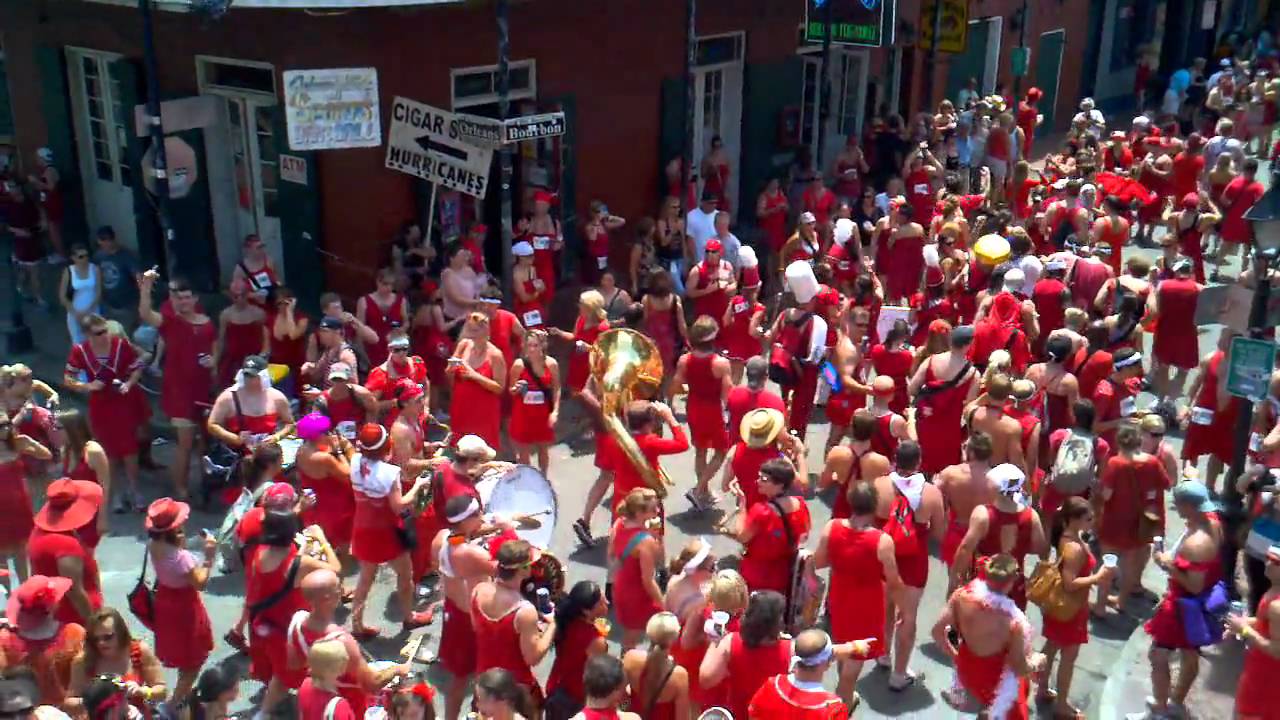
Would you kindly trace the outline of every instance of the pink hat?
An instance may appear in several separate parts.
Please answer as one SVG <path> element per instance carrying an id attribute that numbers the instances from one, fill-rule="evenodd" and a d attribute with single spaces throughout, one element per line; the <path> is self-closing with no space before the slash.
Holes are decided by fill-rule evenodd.
<path id="1" fill-rule="evenodd" d="M 332 427 L 332 420 L 327 416 L 317 412 L 313 412 L 301 418 L 298 422 L 296 430 L 298 437 L 305 441 L 313 440 L 322 436 L 328 432 Z"/>

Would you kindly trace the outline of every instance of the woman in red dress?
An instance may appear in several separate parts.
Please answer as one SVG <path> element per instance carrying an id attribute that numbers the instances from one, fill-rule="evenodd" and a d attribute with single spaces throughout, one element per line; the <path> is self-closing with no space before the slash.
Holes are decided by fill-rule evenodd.
<path id="1" fill-rule="evenodd" d="M 0 562 L 7 564 L 12 557 L 19 578 L 24 579 L 27 574 L 26 545 L 33 528 L 33 509 L 24 462 L 24 457 L 46 462 L 52 458 L 50 450 L 26 435 L 19 433 L 9 415 L 0 408 L 0 506 L 7 509 L 0 521 Z"/>
<path id="2" fill-rule="evenodd" d="M 1236 717 L 1242 720 L 1263 720 L 1274 716 L 1280 706 L 1280 684 L 1275 683 L 1280 674 L 1280 658 L 1277 653 L 1280 642 L 1280 593 L 1280 548 L 1273 545 L 1267 553 L 1265 572 L 1273 587 L 1262 597 L 1254 617 L 1229 616 L 1227 621 L 1232 629 L 1244 642 L 1247 648 L 1244 667 L 1237 684 L 1235 707 Z"/>
<path id="3" fill-rule="evenodd" d="M 318 413 L 312 413 L 298 420 L 297 436 L 304 441 L 297 453 L 295 462 L 299 483 L 305 495 L 309 489 L 315 501 L 303 511 L 302 519 L 305 524 L 319 526 L 332 546 L 345 552 L 351 541 L 355 502 L 350 480 L 350 462 L 355 450 L 349 441 L 331 430 L 332 424 L 329 418 Z"/>
<path id="4" fill-rule="evenodd" d="M 848 493 L 852 516 L 846 519 L 829 521 L 824 529 L 814 556 L 815 568 L 831 567 L 827 612 L 830 623 L 832 642 L 838 644 L 855 641 L 870 642 L 870 651 L 866 656 L 840 665 L 837 694 L 845 698 L 852 697 L 864 661 L 885 656 L 885 619 L 887 594 L 896 594 L 901 585 L 895 558 L 893 539 L 879 529 L 880 522 L 876 516 L 878 498 L 874 482 L 857 483 Z"/>
<path id="5" fill-rule="evenodd" d="M 1179 599 L 1207 594 L 1222 583 L 1221 527 L 1215 519 L 1217 506 L 1202 483 L 1193 480 L 1181 482 L 1174 490 L 1174 508 L 1187 524 L 1184 534 L 1177 544 L 1165 552 L 1157 552 L 1153 562 L 1169 576 L 1168 588 L 1153 616 L 1143 627 L 1151 637 L 1152 699 L 1147 704 L 1154 716 L 1169 716 L 1175 708 L 1184 716 L 1186 696 L 1198 675 L 1202 648 L 1217 642 L 1219 638 L 1187 638 Z M 1176 651 L 1179 661 L 1179 674 L 1174 684 L 1170 665 L 1171 657 Z M 1225 586 L 1219 590 L 1225 596 Z"/>
<path id="6" fill-rule="evenodd" d="M 691 350 L 679 359 L 671 389 L 672 396 L 687 383 L 686 411 L 694 457 L 696 486 L 687 496 L 696 508 L 710 502 L 709 480 L 720 469 L 730 445 L 724 414 L 724 403 L 732 387 L 730 362 L 716 351 L 715 342 L 718 332 L 715 320 L 704 315 L 697 318 L 690 330 Z"/>
<path id="7" fill-rule="evenodd" d="M 890 301 L 903 302 L 919 290 L 925 269 L 923 250 L 926 240 L 923 228 L 913 220 L 915 211 L 911 203 L 891 203 L 891 214 L 889 220 L 889 233 L 881 236 L 884 241 L 886 253 L 893 256 L 887 270 L 882 270 L 886 296 Z"/>
<path id="8" fill-rule="evenodd" d="M 775 675 L 787 673 L 791 663 L 792 647 L 791 639 L 783 634 L 786 599 L 781 593 L 766 590 L 752 593 L 739 630 L 722 636 L 708 651 L 700 670 L 700 677 L 706 688 L 718 689 L 724 693 L 724 706 L 734 718 L 749 718 L 747 710 L 751 699 L 767 679 Z"/>
<path id="9" fill-rule="evenodd" d="M 765 305 L 757 301 L 760 284 L 758 260 L 753 249 L 747 246 L 740 249 L 740 261 L 742 268 L 742 277 L 738 294 L 731 298 L 720 324 L 722 331 L 720 345 L 731 362 L 731 380 L 735 386 L 741 381 L 747 360 L 761 353 L 764 331 Z"/>
<path id="10" fill-rule="evenodd" d="M 943 272 L 940 268 L 931 267 L 926 270 L 925 290 L 913 294 L 909 301 L 914 328 L 909 339 L 910 344 L 917 347 L 923 346 L 928 339 L 932 322 L 940 320 L 953 325 L 957 323 L 958 318 L 951 301 L 947 296 L 945 278 Z"/>
<path id="11" fill-rule="evenodd" d="M 513 396 L 508 433 L 516 447 L 517 463 L 529 464 L 532 453 L 536 452 L 540 469 L 546 474 L 549 467 L 549 446 L 555 442 L 555 426 L 559 416 L 560 396 L 560 373 L 557 361 L 547 355 L 547 332 L 534 329 L 525 335 L 524 354 L 513 363 L 510 374 L 508 391 Z"/>
<path id="12" fill-rule="evenodd" d="M 563 248 L 563 233 L 559 222 L 549 215 L 555 197 L 551 193 L 540 190 L 534 193 L 534 207 L 532 215 L 523 226 L 527 241 L 532 245 L 537 276 L 543 284 L 542 301 L 544 307 L 550 307 L 554 297 L 557 277 L 555 268 L 557 252 Z"/>
<path id="13" fill-rule="evenodd" d="M 877 376 L 883 375 L 893 379 L 895 386 L 894 396 L 889 403 L 890 408 L 894 413 L 903 414 L 908 404 L 908 383 L 914 362 L 914 351 L 907 342 L 911 330 L 905 320 L 896 320 L 883 343 L 875 345 L 871 348 L 869 355 L 870 362 Z"/>
<path id="14" fill-rule="evenodd" d="M 269 350 L 270 337 L 265 310 L 249 301 L 250 293 L 247 284 L 233 282 L 228 291 L 232 304 L 222 311 L 219 316 L 216 362 L 220 383 L 224 386 L 232 384 L 245 359 L 251 355 L 266 356 Z"/>
<path id="15" fill-rule="evenodd" d="M 523 241 L 514 244 L 512 251 L 515 261 L 513 271 L 513 286 L 514 298 L 513 311 L 525 328 L 529 330 L 542 327 L 546 320 L 546 309 L 543 299 L 545 284 L 539 277 L 534 262 L 534 250 L 530 243 Z"/>
<path id="16" fill-rule="evenodd" d="M 1093 223 L 1089 244 L 1095 248 L 1107 247 L 1111 251 L 1103 256 L 1104 261 L 1112 268 L 1114 278 L 1123 275 L 1122 249 L 1130 236 L 1130 221 L 1125 217 L 1127 210 L 1121 200 L 1117 196 L 1109 195 L 1104 200 L 1103 204 L 1106 214 Z"/>
<path id="17" fill-rule="evenodd" d="M 364 343 L 364 348 L 371 366 L 381 365 L 388 357 L 387 343 L 392 331 L 404 326 L 409 318 L 408 302 L 405 297 L 395 292 L 396 282 L 396 274 L 391 268 L 382 268 L 377 275 L 375 292 L 362 296 L 356 303 L 356 316 L 358 321 L 366 325 L 376 333 L 377 341 Z"/>
<path id="18" fill-rule="evenodd" d="M 673 289 L 673 276 L 665 270 L 659 270 L 652 276 L 649 292 L 641 299 L 644 312 L 642 330 L 657 345 L 664 369 L 664 385 L 674 372 L 676 363 L 681 346 L 687 343 L 687 329 L 682 299 Z"/>
<path id="19" fill-rule="evenodd" d="M 730 201 L 728 196 L 730 173 L 730 167 L 727 152 L 720 136 L 716 135 L 711 139 L 710 150 L 701 163 L 701 171 L 704 182 L 704 192 L 712 194 L 716 199 L 717 209 L 724 212 L 730 211 Z"/>
<path id="20" fill-rule="evenodd" d="M 278 385 L 289 397 L 296 397 L 302 389 L 301 368 L 306 361 L 306 348 L 309 325 L 309 318 L 297 309 L 295 296 L 289 288 L 277 285 L 273 294 L 273 304 L 267 320 L 269 330 L 270 360 L 272 364 L 285 365 L 289 370 L 288 379 Z"/>
<path id="21" fill-rule="evenodd" d="M 1149 539 L 1138 535 L 1142 516 L 1147 515 L 1158 519 L 1156 534 L 1163 535 L 1164 517 L 1164 492 L 1172 485 L 1161 459 L 1141 451 L 1141 438 L 1138 427 L 1123 424 L 1116 433 L 1116 444 L 1104 470 L 1100 481 L 1103 511 L 1098 530 L 1099 543 L 1104 553 L 1116 553 L 1119 557 L 1121 579 L 1115 600 L 1110 597 L 1110 581 L 1103 582 L 1094 609 L 1095 614 L 1104 615 L 1106 606 L 1123 607 L 1130 594 L 1140 591 L 1140 578 L 1149 556 Z"/>
<path id="22" fill-rule="evenodd" d="M 93 434 L 109 459 L 122 461 L 129 488 L 117 495 L 116 506 L 120 511 L 130 505 L 142 509 L 138 489 L 139 467 L 138 460 L 139 430 L 146 418 L 142 414 L 146 400 L 137 384 L 144 367 L 130 343 L 124 339 L 110 336 L 107 322 L 98 315 L 90 315 L 85 321 L 87 340 L 71 348 L 64 373 L 63 384 L 73 391 L 87 393 L 89 397 L 88 418 Z"/>
<path id="23" fill-rule="evenodd" d="M 622 646 L 625 650 L 636 646 L 650 617 L 663 608 L 663 594 L 657 583 L 655 573 L 662 564 L 663 552 L 660 536 L 649 525 L 661 516 L 660 504 L 655 492 L 648 488 L 636 488 L 627 494 L 618 507 L 619 518 L 611 528 L 607 556 L 613 569 L 613 582 L 614 618 L 623 627 Z"/>
<path id="24" fill-rule="evenodd" d="M 788 460 L 778 458 L 766 461 L 761 467 L 756 486 L 764 499 L 746 510 L 737 527 L 726 531 L 745 547 L 740 570 L 751 591 L 773 590 L 786 595 L 790 592 L 792 560 L 803 545 L 811 526 L 809 510 L 804 500 L 790 494 L 796 475 L 795 467 Z"/>
<path id="25" fill-rule="evenodd" d="M 1237 416 L 1241 407 L 1241 399 L 1231 395 L 1225 390 L 1224 369 L 1228 366 L 1231 341 L 1240 331 L 1228 327 L 1222 330 L 1216 350 L 1201 360 L 1197 373 L 1188 390 L 1188 397 L 1194 399 L 1182 412 L 1187 423 L 1182 455 L 1184 461 L 1196 463 L 1202 455 L 1210 455 L 1204 482 L 1212 490 L 1216 490 L 1218 476 L 1232 461 L 1235 446 L 1234 431 Z"/>
<path id="26" fill-rule="evenodd" d="M 786 194 L 782 192 L 779 178 L 771 176 L 757 200 L 756 209 L 757 221 L 766 238 L 770 258 L 776 257 L 787 240 L 787 222 L 789 206 Z"/>
<path id="27" fill-rule="evenodd" d="M 1061 621 L 1043 613 L 1043 634 L 1046 640 L 1042 651 L 1046 658 L 1044 669 L 1036 676 L 1039 687 L 1038 699 L 1042 702 L 1054 702 L 1054 718 L 1077 718 L 1081 712 L 1069 702 L 1070 689 L 1080 646 L 1088 642 L 1088 595 L 1091 588 L 1114 573 L 1115 567 L 1101 567 L 1080 534 L 1092 528 L 1093 514 L 1089 501 L 1081 497 L 1069 497 L 1055 515 L 1050 544 L 1057 548 L 1064 592 L 1081 600 L 1079 610 L 1069 619 Z M 1050 688 L 1054 659 L 1061 651 L 1056 678 L 1056 690 Z"/>
<path id="28" fill-rule="evenodd" d="M 324 569 L 337 573 L 341 571 L 341 564 L 320 528 L 315 526 L 302 530 L 296 513 L 284 510 L 268 510 L 263 521 L 263 529 L 259 542 L 249 550 L 245 565 L 245 605 L 250 615 L 249 649 L 251 677 L 268 685 L 261 703 L 263 713 L 269 715 L 292 688 L 296 690 L 306 675 L 304 668 L 290 668 L 287 661 L 287 631 L 294 614 L 309 609 L 300 589 L 301 583 L 309 572 Z M 295 540 L 300 532 L 308 537 L 308 547 L 318 547 L 323 557 L 317 557 L 310 552 L 304 553 Z"/>
<path id="29" fill-rule="evenodd" d="M 81 411 L 74 408 L 57 412 L 54 426 L 61 431 L 63 445 L 61 449 L 62 476 L 75 480 L 94 483 L 102 489 L 104 510 L 112 488 L 112 476 L 109 458 L 101 444 L 95 440 L 87 420 Z M 106 535 L 108 528 L 108 513 L 98 512 L 94 527 L 81 534 L 87 544 L 96 547 L 101 537 Z"/>
<path id="30" fill-rule="evenodd" d="M 506 387 L 507 368 L 503 354 L 489 339 L 489 319 L 482 313 L 476 312 L 468 316 L 467 337 L 459 342 L 449 362 L 453 385 L 450 412 L 453 441 L 469 434 L 480 436 L 491 447 L 500 447 L 500 431 L 503 414 L 501 408 L 501 395 Z"/>
<path id="31" fill-rule="evenodd" d="M 870 345 L 877 345 L 880 341 L 878 327 L 878 323 L 885 297 L 884 290 L 877 274 L 867 273 L 858 278 L 855 284 L 854 294 L 849 299 L 847 309 L 862 308 L 866 309 L 868 313 L 868 322 L 865 340 Z"/>
<path id="32" fill-rule="evenodd" d="M 604 299 L 601 293 L 595 290 L 587 290 L 580 294 L 578 305 L 579 312 L 572 334 L 556 328 L 549 328 L 549 332 L 558 338 L 573 344 L 570 355 L 567 384 L 571 392 L 580 393 L 585 385 L 589 374 L 589 354 L 590 348 L 604 331 L 609 329 Z"/>
<path id="33" fill-rule="evenodd" d="M 418 306 L 413 317 L 411 336 L 411 352 L 426 361 L 429 386 L 429 408 L 434 413 L 442 413 L 444 392 L 448 387 L 446 371 L 447 359 L 451 356 L 454 343 L 449 334 L 451 328 L 455 327 L 465 318 L 460 318 L 450 323 L 445 320 L 441 301 L 438 295 L 439 288 L 434 281 L 426 280 L 422 284 L 423 304 Z"/>
<path id="34" fill-rule="evenodd" d="M 397 582 L 396 596 L 401 609 L 405 630 L 420 626 L 430 621 L 430 614 L 414 612 L 412 566 L 408 548 L 402 539 L 406 513 L 413 507 L 420 493 L 431 485 L 428 478 L 418 477 L 407 492 L 402 491 L 401 468 L 386 462 L 391 450 L 390 435 L 381 425 L 370 423 L 360 427 L 355 443 L 359 452 L 352 457 L 350 478 L 356 505 L 352 531 L 351 554 L 359 562 L 360 568 L 352 606 L 352 632 L 354 636 L 367 638 L 377 636 L 379 629 L 364 623 L 364 612 L 368 596 L 380 566 L 387 563 L 396 574 Z"/>
<path id="35" fill-rule="evenodd" d="M 622 658 L 623 669 L 630 689 L 630 709 L 638 714 L 642 720 L 683 720 L 690 717 L 689 671 L 678 663 L 673 656 L 673 648 L 680 642 L 681 624 L 677 616 L 669 612 L 659 612 L 648 621 L 645 631 L 649 644 L 649 649 L 630 649 Z"/>
<path id="36" fill-rule="evenodd" d="M 1041 428 L 1040 457 L 1038 461 L 1041 468 L 1047 470 L 1051 467 L 1054 457 L 1050 452 L 1050 443 L 1046 441 L 1054 431 L 1073 428 L 1075 424 L 1073 409 L 1081 397 L 1079 383 L 1075 375 L 1067 369 L 1066 362 L 1072 355 L 1072 340 L 1064 335 L 1056 335 L 1045 344 L 1045 362 L 1034 364 L 1027 368 L 1026 378 L 1034 383 L 1043 396 L 1044 414 Z"/>
<path id="37" fill-rule="evenodd" d="M 164 666 L 178 670 L 178 681 L 171 696 L 172 702 L 181 703 L 186 699 L 204 662 L 213 649 L 212 627 L 201 594 L 209 579 L 218 547 L 216 537 L 205 536 L 203 546 L 203 562 L 185 548 L 187 539 L 184 526 L 191 512 L 188 504 L 166 497 L 155 501 L 148 507 L 144 525 L 149 538 L 147 553 L 155 571 L 152 629 L 155 633 L 155 654 Z"/>
<path id="38" fill-rule="evenodd" d="M 552 703 L 559 693 L 570 699 L 574 708 L 582 708 L 586 701 L 583 685 L 583 671 L 589 657 L 608 652 L 607 639 L 611 625 L 607 619 L 610 605 L 598 583 L 585 580 L 576 583 L 556 608 L 555 659 L 547 681 L 547 693 Z"/>

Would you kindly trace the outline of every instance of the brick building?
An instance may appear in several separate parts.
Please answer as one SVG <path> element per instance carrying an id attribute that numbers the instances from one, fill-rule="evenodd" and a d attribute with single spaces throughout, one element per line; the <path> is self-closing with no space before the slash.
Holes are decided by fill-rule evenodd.
<path id="1" fill-rule="evenodd" d="M 304 299 L 325 285 L 354 295 L 372 287 L 370 271 L 386 261 L 391 236 L 406 219 L 428 216 L 429 185 L 384 167 L 385 147 L 301 152 L 289 151 L 282 108 L 282 73 L 291 69 L 376 68 L 384 140 L 394 96 L 477 115 L 495 115 L 496 32 L 491 3 L 398 1 L 355 3 L 344 0 L 236 0 L 218 20 L 190 11 L 188 0 L 162 0 L 154 13 L 159 85 L 165 100 L 209 95 L 210 120 L 202 127 L 175 133 L 193 149 L 195 170 L 187 196 L 171 201 L 180 270 L 208 289 L 223 284 L 237 259 L 240 240 L 249 232 L 261 234 L 286 277 Z M 535 186 L 559 191 L 569 245 L 565 266 L 575 263 L 576 227 L 590 200 L 603 199 L 616 214 L 634 218 L 655 212 L 662 193 L 661 167 L 679 152 L 683 130 L 684 3 L 679 0 L 532 0 L 511 3 L 512 114 L 565 111 L 567 134 L 517 145 L 514 205 L 518 216 Z M 67 183 L 70 235 L 109 222 L 151 263 L 161 254 L 151 200 L 141 188 L 141 159 L 150 141 L 135 132 L 133 107 L 143 101 L 142 26 L 135 3 L 122 0 L 0 0 L 0 24 L 16 146 L 23 161 L 48 144 Z M 799 146 L 815 146 L 819 47 L 801 42 L 805 0 L 699 0 L 695 117 L 695 159 L 703 155 L 712 135 L 721 135 L 731 156 L 733 205 L 740 222 L 749 224 L 755 196 L 768 176 L 785 172 Z M 828 124 L 827 159 L 881 107 L 909 112 L 919 108 L 927 55 L 916 49 L 921 0 L 901 0 L 885 8 L 885 47 L 836 49 L 833 55 L 833 114 Z M 1061 128 L 1080 93 L 1081 57 L 1087 50 L 1090 0 L 1036 0 L 1025 33 L 1033 52 L 1029 82 L 1047 89 L 1045 116 Z M 953 96 L 965 79 L 978 76 L 988 92 L 1009 78 L 1008 49 L 1017 43 L 1022 0 L 970 0 L 970 43 L 963 54 L 940 54 L 935 72 L 934 97 Z M 480 204 L 442 191 L 436 202 L 435 222 L 453 229 L 475 216 L 497 227 L 499 183 Z M 497 236 L 490 232 L 490 259 L 496 259 Z"/>

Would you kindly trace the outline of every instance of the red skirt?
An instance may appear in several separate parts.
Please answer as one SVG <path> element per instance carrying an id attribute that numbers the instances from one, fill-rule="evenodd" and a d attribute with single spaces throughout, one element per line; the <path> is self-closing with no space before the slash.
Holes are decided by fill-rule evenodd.
<path id="1" fill-rule="evenodd" d="M 1187 640 L 1175 596 L 1171 593 L 1166 593 L 1151 619 L 1144 624 L 1144 628 L 1151 637 L 1153 646 L 1159 648 L 1172 650 L 1195 649 Z"/>
<path id="2" fill-rule="evenodd" d="M 1276 680 L 1280 675 L 1280 661 L 1257 648 L 1249 648 L 1246 653 L 1243 671 L 1240 676 L 1236 692 L 1236 702 L 1235 709 L 1238 714 L 1258 716 L 1267 720 L 1280 720 L 1280 685 L 1276 684 Z"/>
<path id="3" fill-rule="evenodd" d="M 555 442 L 555 433 L 549 422 L 551 405 L 549 398 L 544 398 L 544 402 L 536 404 L 526 404 L 520 396 L 509 396 L 511 404 L 510 418 L 508 432 L 513 441 L 522 445 L 547 445 Z"/>
<path id="4" fill-rule="evenodd" d="M 1152 351 L 1156 360 L 1162 364 L 1171 366 L 1186 370 L 1194 369 L 1198 364 L 1199 360 L 1198 351 L 1198 341 L 1196 335 L 1179 332 L 1169 331 L 1162 332 L 1158 325 L 1153 334 Z"/>
<path id="5" fill-rule="evenodd" d="M 1219 409 L 1215 411 L 1213 421 L 1208 425 L 1189 423 L 1186 431 L 1182 455 L 1183 460 L 1193 460 L 1203 455 L 1212 455 L 1225 464 L 1231 463 L 1234 452 L 1234 429 L 1238 400 L 1232 399 L 1226 410 Z"/>
<path id="6" fill-rule="evenodd" d="M 211 623 L 199 591 L 195 587 L 173 588 L 157 584 L 154 605 L 155 627 L 155 654 L 164 666 L 181 670 L 195 670 L 201 667 L 213 649 L 213 636 Z"/>
<path id="7" fill-rule="evenodd" d="M 460 609 L 450 600 L 446 598 L 444 602 L 444 617 L 440 640 L 439 657 L 442 667 L 456 679 L 464 678 L 476 673 L 476 640 L 469 613 Z"/>
<path id="8" fill-rule="evenodd" d="M 719 451 L 727 450 L 729 446 L 729 437 L 720 400 L 710 401 L 689 396 L 686 411 L 691 438 L 691 443 L 695 448 Z"/>
<path id="9" fill-rule="evenodd" d="M 33 529 L 33 508 L 21 462 L 17 461 L 6 465 L 0 475 L 0 507 L 9 508 L 8 512 L 0 514 L 0 549 L 9 550 L 25 545 Z"/>
<path id="10" fill-rule="evenodd" d="M 405 550 L 399 538 L 398 528 L 401 521 L 386 507 L 366 506 L 362 501 L 357 501 L 350 551 L 352 556 L 362 562 L 374 564 L 386 563 L 400 556 Z"/>
<path id="11" fill-rule="evenodd" d="M 1055 620 L 1047 615 L 1043 615 L 1042 633 L 1045 638 L 1059 647 L 1066 647 L 1082 645 L 1088 643 L 1088 619 L 1089 613 L 1087 601 L 1071 619 L 1064 621 Z"/>
<path id="12" fill-rule="evenodd" d="M 574 392 L 581 392 L 590 376 L 589 351 L 579 351 L 576 346 L 571 351 L 567 383 L 570 390 Z"/>
<path id="13" fill-rule="evenodd" d="M 885 654 L 885 623 L 886 595 L 883 583 L 847 587 L 842 584 L 827 600 L 827 610 L 833 642 L 838 643 L 869 639 L 873 640 L 869 653 L 863 660 L 875 659 Z"/>
<path id="14" fill-rule="evenodd" d="M 138 429 L 146 419 L 142 409 L 148 405 L 141 388 L 133 387 L 128 395 L 121 395 L 112 388 L 92 393 L 89 398 L 88 417 L 95 439 L 101 444 L 108 457 L 112 459 L 121 459 L 137 454 L 139 447 Z"/>

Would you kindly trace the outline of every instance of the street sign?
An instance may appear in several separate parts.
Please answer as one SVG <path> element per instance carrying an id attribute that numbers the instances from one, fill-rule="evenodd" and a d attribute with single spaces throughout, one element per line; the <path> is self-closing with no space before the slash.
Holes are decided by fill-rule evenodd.
<path id="1" fill-rule="evenodd" d="M 503 143 L 513 143 L 527 140 L 538 139 L 562 135 L 566 133 L 566 124 L 564 111 L 511 118 L 505 121 Z"/>
<path id="2" fill-rule="evenodd" d="M 921 4 L 919 24 L 920 29 L 918 47 L 922 50 L 928 50 L 932 48 L 935 7 L 937 2 L 941 2 L 940 37 L 938 48 L 939 52 L 954 53 L 964 52 L 967 41 L 968 15 L 968 0 L 922 0 Z"/>
<path id="3" fill-rule="evenodd" d="M 1231 395 L 1257 401 L 1267 396 L 1277 348 L 1276 344 L 1272 341 L 1238 337 L 1234 337 L 1230 349 L 1230 359 L 1227 378 L 1227 389 Z"/>
<path id="4" fill-rule="evenodd" d="M 460 118 L 453 113 L 401 97 L 394 97 L 385 166 L 479 198 L 485 197 L 492 159 L 492 149 L 473 145 L 464 139 L 463 133 L 473 131 L 467 118 Z"/>
<path id="5" fill-rule="evenodd" d="M 496 149 L 503 141 L 504 134 L 503 123 L 497 119 L 458 113 L 455 117 L 458 138 L 474 146 L 485 148 Z"/>
<path id="6" fill-rule="evenodd" d="M 806 43 L 821 43 L 826 33 L 826 23 L 827 3 L 833 3 L 830 9 L 832 21 L 831 44 L 870 46 L 877 47 L 883 44 L 883 25 L 884 5 L 895 0 L 807 0 L 804 30 Z"/>

